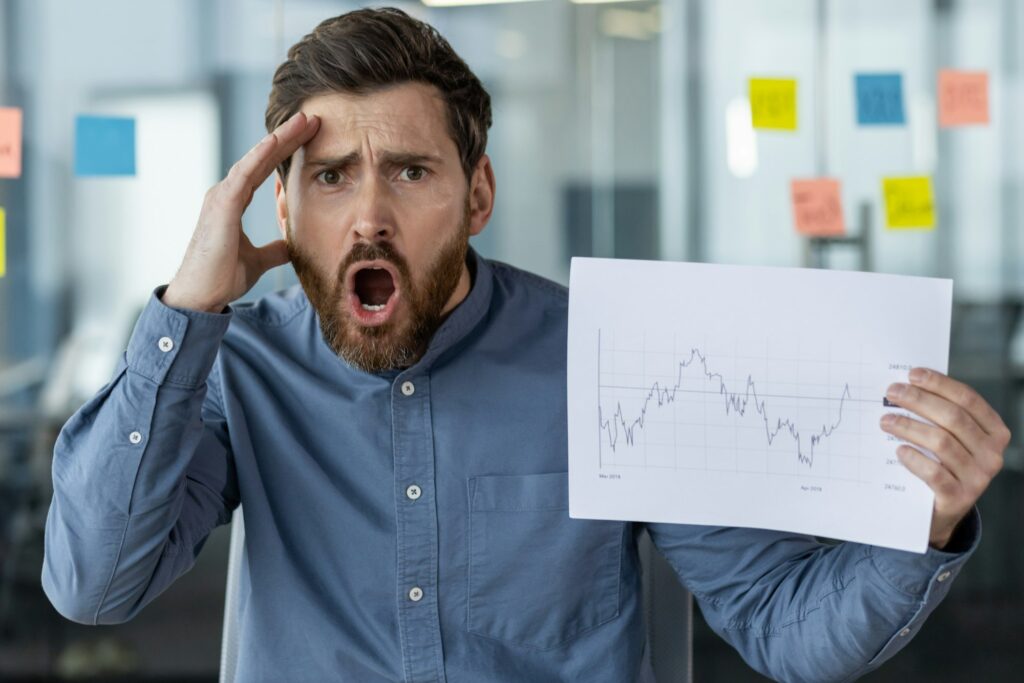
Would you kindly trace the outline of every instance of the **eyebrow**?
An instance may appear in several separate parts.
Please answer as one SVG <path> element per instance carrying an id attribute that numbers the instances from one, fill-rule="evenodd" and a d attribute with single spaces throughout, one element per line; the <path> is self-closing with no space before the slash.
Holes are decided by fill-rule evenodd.
<path id="1" fill-rule="evenodd" d="M 431 163 L 440 165 L 443 161 L 440 157 L 423 153 L 401 152 L 385 152 L 379 155 L 382 165 L 393 166 Z M 307 158 L 303 165 L 307 167 L 347 168 L 361 161 L 362 157 L 360 152 L 354 151 L 342 156 L 332 157 L 321 157 Z"/>

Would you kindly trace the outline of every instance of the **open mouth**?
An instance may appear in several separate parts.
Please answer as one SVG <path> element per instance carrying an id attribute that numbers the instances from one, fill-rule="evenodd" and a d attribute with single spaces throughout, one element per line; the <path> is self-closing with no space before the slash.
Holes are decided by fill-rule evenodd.
<path id="1" fill-rule="evenodd" d="M 369 326 L 381 325 L 388 321 L 393 313 L 400 297 L 398 273 L 392 264 L 386 261 L 364 261 L 353 264 L 349 269 L 347 276 L 347 288 L 350 311 L 355 319 L 361 324 Z"/>

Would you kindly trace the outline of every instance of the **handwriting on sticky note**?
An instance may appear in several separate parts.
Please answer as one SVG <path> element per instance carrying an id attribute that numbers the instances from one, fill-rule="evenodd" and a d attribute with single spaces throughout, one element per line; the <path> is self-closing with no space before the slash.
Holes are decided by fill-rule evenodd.
<path id="1" fill-rule="evenodd" d="M 989 113 L 988 74 L 984 72 L 970 72 L 945 69 L 939 71 L 939 123 L 943 127 L 984 124 L 989 123 Z"/>
<path id="2" fill-rule="evenodd" d="M 840 193 L 840 184 L 838 180 L 829 178 L 820 178 L 816 179 L 796 179 L 791 182 L 791 190 L 793 210 L 796 229 L 798 233 L 809 236 L 837 236 L 845 233 Z"/>
<path id="3" fill-rule="evenodd" d="M 883 190 L 888 228 L 919 228 L 932 229 L 935 224 L 935 210 L 930 176 L 919 176 L 917 177 L 896 177 L 883 179 Z"/>
<path id="4" fill-rule="evenodd" d="M 902 78 L 900 73 L 890 74 L 856 74 L 855 79 L 857 119 L 859 125 L 901 125 L 905 123 L 905 118 L 902 89 Z"/>
<path id="5" fill-rule="evenodd" d="M 5 224 L 6 216 L 4 207 L 0 207 L 0 277 L 4 276 L 6 272 L 6 228 Z"/>
<path id="6" fill-rule="evenodd" d="M 750 78 L 749 83 L 749 94 L 752 116 L 752 121 L 754 129 L 781 130 L 797 130 L 797 79 L 776 79 Z"/>
<path id="7" fill-rule="evenodd" d="M 135 175 L 135 120 L 131 118 L 80 115 L 75 118 L 75 158 L 74 163 L 75 175 L 86 176 Z"/>
<path id="8" fill-rule="evenodd" d="M 18 108 L 0 107 L 0 177 L 15 178 L 21 176 L 22 164 L 22 110 Z"/>

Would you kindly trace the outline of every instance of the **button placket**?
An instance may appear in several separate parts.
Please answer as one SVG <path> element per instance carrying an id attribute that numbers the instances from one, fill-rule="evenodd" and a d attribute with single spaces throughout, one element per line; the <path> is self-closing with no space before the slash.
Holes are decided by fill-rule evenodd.
<path id="1" fill-rule="evenodd" d="M 392 387 L 391 400 L 395 493 L 398 519 L 398 559 L 396 591 L 401 601 L 399 611 L 403 658 L 409 680 L 445 680 L 443 670 L 438 664 L 443 658 L 437 600 L 438 561 L 437 507 L 423 495 L 435 485 L 435 474 L 429 381 L 424 375 L 413 380 L 401 378 Z"/>

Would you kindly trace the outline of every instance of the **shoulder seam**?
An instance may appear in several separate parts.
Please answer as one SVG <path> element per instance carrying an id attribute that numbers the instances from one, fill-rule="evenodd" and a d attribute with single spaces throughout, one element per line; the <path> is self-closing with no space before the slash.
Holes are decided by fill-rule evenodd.
<path id="1" fill-rule="evenodd" d="M 294 310 L 288 311 L 269 319 L 260 317 L 254 313 L 255 305 L 242 309 L 235 309 L 235 314 L 240 316 L 253 323 L 263 327 L 282 327 L 288 324 L 308 306 L 309 302 L 303 293 L 300 300 L 297 304 L 293 304 Z"/>
<path id="2" fill-rule="evenodd" d="M 489 260 L 490 267 L 495 270 L 500 270 L 510 274 L 527 280 L 565 299 L 568 299 L 568 290 L 565 286 L 532 272 L 515 267 L 500 261 Z"/>

